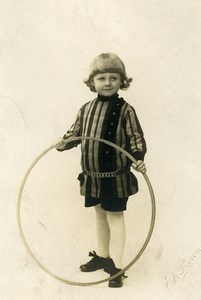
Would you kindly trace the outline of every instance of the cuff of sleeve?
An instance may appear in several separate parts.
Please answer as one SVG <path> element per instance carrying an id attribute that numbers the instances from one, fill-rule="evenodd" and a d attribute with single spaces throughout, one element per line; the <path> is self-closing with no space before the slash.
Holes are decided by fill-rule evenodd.
<path id="1" fill-rule="evenodd" d="M 137 160 L 141 160 L 144 161 L 144 159 L 145 153 L 143 152 L 137 151 L 133 153 L 133 157 Z"/>
<path id="2" fill-rule="evenodd" d="M 57 151 L 61 152 L 67 149 L 60 149 L 56 148 Z"/>

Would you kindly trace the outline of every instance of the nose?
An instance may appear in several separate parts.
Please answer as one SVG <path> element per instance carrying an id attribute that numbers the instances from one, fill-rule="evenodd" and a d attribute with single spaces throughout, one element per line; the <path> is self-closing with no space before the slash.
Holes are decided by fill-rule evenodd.
<path id="1" fill-rule="evenodd" d="M 110 80 L 108 79 L 106 79 L 105 84 L 107 86 L 111 85 L 110 84 Z"/>

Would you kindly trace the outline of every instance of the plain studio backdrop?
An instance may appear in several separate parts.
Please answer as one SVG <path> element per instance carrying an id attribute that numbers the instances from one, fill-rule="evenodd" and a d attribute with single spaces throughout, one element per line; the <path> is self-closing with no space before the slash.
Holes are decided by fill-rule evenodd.
<path id="1" fill-rule="evenodd" d="M 156 300 L 163 299 L 201 300 L 201 225 L 200 176 L 201 162 L 200 158 L 201 148 L 200 130 L 201 126 L 201 1 L 182 0 L 127 0 L 123 1 L 87 0 L 48 1 L 0 0 L 0 7 L 0 141 L 1 199 L 0 203 L 1 231 L 0 253 L 1 257 L 0 300 L 11 300 L 118 299 Z M 21 241 L 17 226 L 16 215 L 17 197 L 21 181 L 28 167 L 35 158 L 66 132 L 73 122 L 76 114 L 82 104 L 95 98 L 96 94 L 89 91 L 82 81 L 86 77 L 91 59 L 103 52 L 113 52 L 120 56 L 125 63 L 128 76 L 134 78 L 129 90 L 119 93 L 135 108 L 143 128 L 148 146 L 146 161 L 149 176 L 155 192 L 157 207 L 156 223 L 151 240 L 142 256 L 131 269 L 127 271 L 128 278 L 122 289 L 109 289 L 106 283 L 85 287 L 67 285 L 54 279 L 39 268 L 28 254 Z M 84 282 L 103 279 L 106 275 L 101 271 L 90 274 L 80 274 L 79 265 L 87 260 L 89 251 L 96 249 L 95 234 L 95 218 L 93 209 L 85 209 L 79 191 L 77 176 L 80 171 L 80 147 L 62 153 L 52 150 L 43 157 L 31 172 L 24 190 L 22 200 L 22 222 L 26 237 L 33 252 L 43 265 L 55 274 L 68 280 Z M 139 172 L 140 192 L 129 200 L 128 209 L 125 214 L 127 229 L 127 239 L 124 261 L 125 266 L 133 259 L 140 248 L 146 236 L 150 221 L 151 206 L 149 194 L 144 179 Z"/>

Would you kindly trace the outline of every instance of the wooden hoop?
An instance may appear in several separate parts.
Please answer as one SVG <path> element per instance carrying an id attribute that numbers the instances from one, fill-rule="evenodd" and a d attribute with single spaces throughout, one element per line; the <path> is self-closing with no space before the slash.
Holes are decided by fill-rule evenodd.
<path id="1" fill-rule="evenodd" d="M 21 222 L 21 209 L 22 195 L 26 181 L 31 171 L 39 160 L 52 149 L 56 146 L 50 146 L 39 155 L 32 163 L 26 172 L 23 178 L 19 191 L 17 201 L 17 222 L 20 236 L 25 247 L 29 254 L 35 262 L 42 270 L 55 279 L 67 284 L 71 285 L 80 286 L 86 286 L 99 284 L 113 279 L 124 273 L 126 271 L 132 266 L 133 266 L 140 257 L 146 248 L 149 242 L 153 232 L 155 222 L 156 212 L 156 208 L 154 192 L 149 179 L 146 173 L 142 173 L 143 176 L 147 184 L 149 190 L 151 201 L 152 206 L 151 215 L 151 220 L 149 230 L 146 238 L 141 248 L 137 254 L 131 262 L 124 268 L 119 272 L 112 276 L 105 279 L 91 282 L 77 282 L 68 280 L 61 277 L 53 273 L 40 263 L 38 259 L 34 255 L 29 246 L 26 240 L 23 230 Z M 74 137 L 66 140 L 66 143 L 79 141 L 80 140 L 92 140 L 104 143 L 112 147 L 126 155 L 135 165 L 137 161 L 125 150 L 117 145 L 113 143 L 103 139 L 94 137 Z"/>

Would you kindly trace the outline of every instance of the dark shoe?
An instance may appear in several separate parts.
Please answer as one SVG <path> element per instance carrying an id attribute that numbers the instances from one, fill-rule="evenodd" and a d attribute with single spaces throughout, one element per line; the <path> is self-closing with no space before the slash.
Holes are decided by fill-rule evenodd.
<path id="1" fill-rule="evenodd" d="M 113 288 L 122 287 L 123 285 L 123 278 L 127 278 L 128 277 L 124 275 L 124 273 L 120 275 L 113 279 L 109 280 L 109 282 L 108 286 Z M 109 259 L 104 270 L 106 272 L 111 275 L 109 276 L 111 277 L 121 271 L 121 269 L 116 268 L 114 263 L 112 259 Z"/>
<path id="2" fill-rule="evenodd" d="M 109 282 L 108 286 L 111 287 L 115 288 L 120 287 L 124 286 L 123 285 L 122 275 L 119 275 L 119 276 L 111 280 L 109 280 Z M 116 273 L 120 272 L 122 270 L 120 269 L 116 269 Z M 112 275 L 111 276 L 115 275 L 115 273 Z"/>
<path id="3" fill-rule="evenodd" d="M 97 255 L 95 251 L 91 252 L 89 252 L 89 256 L 90 256 L 94 257 L 88 262 L 87 263 L 80 266 L 80 270 L 83 272 L 92 272 L 100 269 L 104 269 L 105 265 L 108 260 L 108 258 L 104 258 Z"/>

